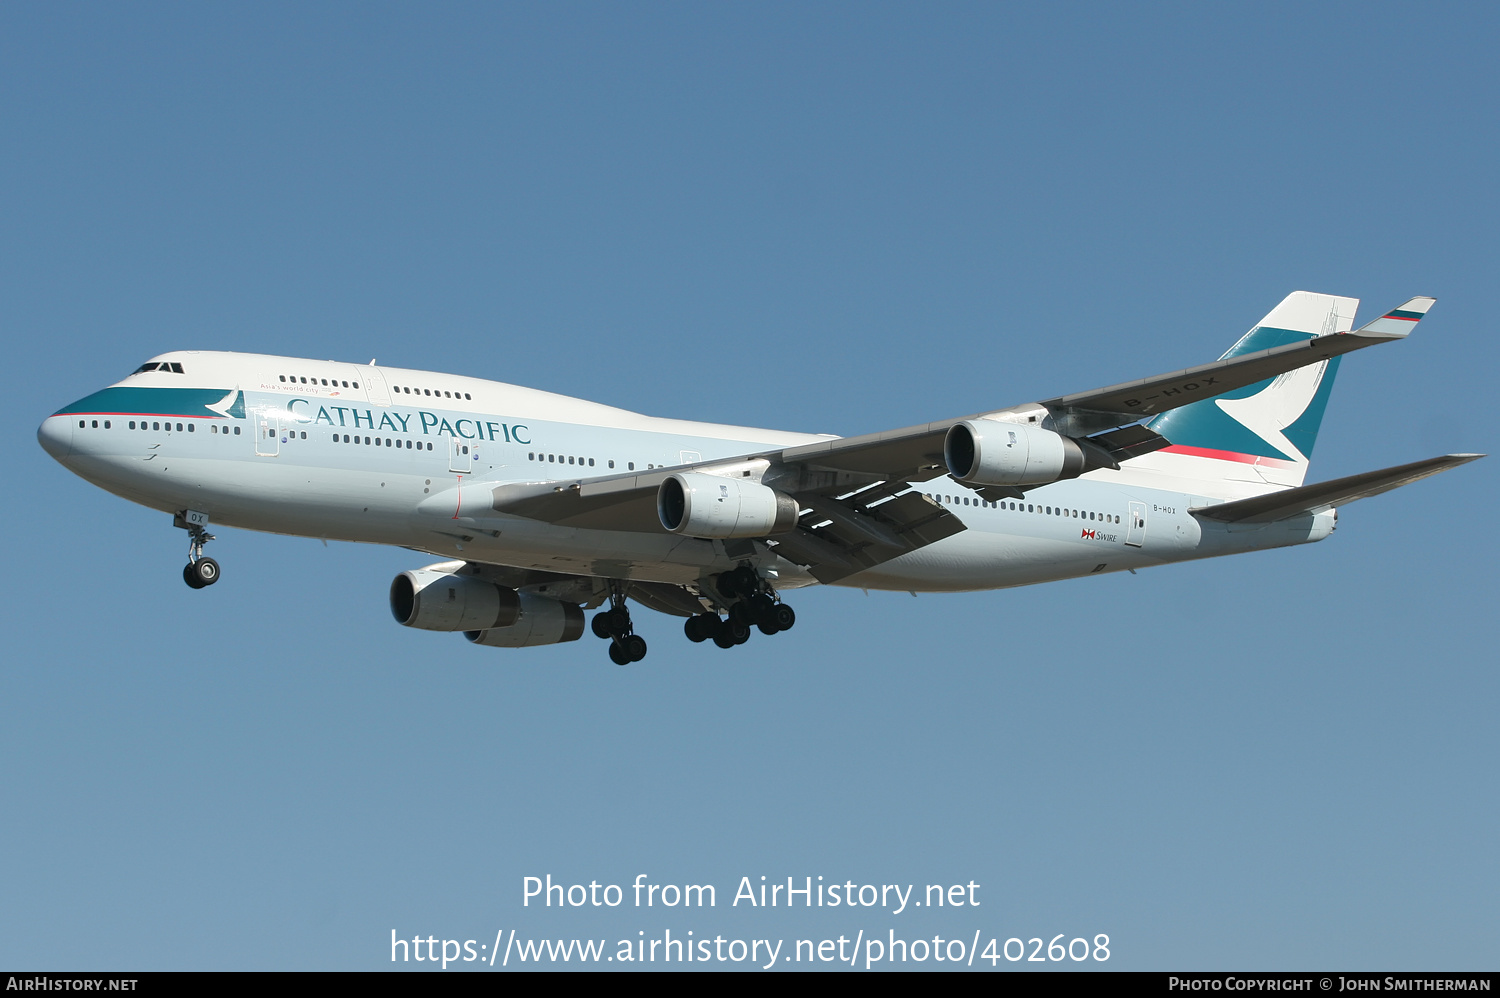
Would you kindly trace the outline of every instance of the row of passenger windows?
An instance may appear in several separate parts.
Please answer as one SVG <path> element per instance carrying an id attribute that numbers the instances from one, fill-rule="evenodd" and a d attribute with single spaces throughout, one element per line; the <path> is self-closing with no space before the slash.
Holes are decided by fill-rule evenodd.
<path id="1" fill-rule="evenodd" d="M 595 459 L 571 456 L 532 452 L 528 454 L 528 460 L 543 462 L 593 467 L 595 466 Z M 608 469 L 613 469 L 617 466 L 615 460 L 609 460 L 607 464 Z M 635 470 L 636 466 L 634 462 L 627 462 L 627 470 Z M 660 466 L 648 463 L 646 470 L 653 470 L 664 465 Z"/>
<path id="2" fill-rule="evenodd" d="M 414 389 L 404 386 L 393 386 L 393 391 L 399 393 L 449 398 L 471 400 L 470 394 L 453 391 L 426 389 Z"/>
<path id="3" fill-rule="evenodd" d="M 169 421 L 138 421 L 133 420 L 128 422 L 129 429 L 151 430 L 171 432 L 174 428 L 174 424 Z M 187 432 L 192 433 L 196 431 L 195 423 L 190 422 L 186 424 L 179 422 L 175 424 L 176 432 Z M 93 428 L 100 428 L 100 420 L 88 421 L 79 419 L 78 424 L 79 429 L 89 428 L 88 423 Z M 210 432 L 216 434 L 221 432 L 219 424 L 210 424 Z M 112 421 L 105 419 L 102 427 L 109 430 L 112 426 Z M 226 424 L 222 429 L 222 433 L 226 435 L 230 434 L 230 427 Z M 240 427 L 235 426 L 232 431 L 236 436 L 241 433 Z"/>
<path id="4" fill-rule="evenodd" d="M 528 460 L 562 464 L 595 466 L 595 459 L 591 458 L 538 453 L 528 453 Z M 611 469 L 615 468 L 615 462 L 611 460 L 607 462 L 607 467 Z M 633 470 L 633 463 L 629 466 Z"/>
<path id="5" fill-rule="evenodd" d="M 390 438 L 385 438 L 343 434 L 334 433 L 333 442 L 350 443 L 410 449 L 433 451 L 433 444 L 429 442 L 407 440 L 403 441 Z M 468 454 L 468 449 L 465 445 L 463 452 Z"/>
<path id="6" fill-rule="evenodd" d="M 172 373 L 183 374 L 184 370 L 181 363 L 173 362 L 149 362 L 144 364 L 133 373 L 143 373 L 153 371 L 158 371 L 164 373 Z"/>
<path id="7" fill-rule="evenodd" d="M 531 452 L 528 456 L 528 460 L 542 462 L 594 467 L 596 462 L 594 458 L 590 458 Z M 607 460 L 607 469 L 613 469 L 617 466 L 615 460 Z M 627 470 L 634 471 L 636 466 L 634 462 L 627 462 Z M 646 470 L 654 470 L 657 466 L 649 463 Z"/>
<path id="8" fill-rule="evenodd" d="M 1120 516 L 1044 505 L 1002 501 L 995 503 L 969 497 L 938 494 L 928 494 L 935 501 L 952 505 L 968 505 L 996 509 L 1084 519 L 1116 524 L 1122 523 Z"/>
<path id="9" fill-rule="evenodd" d="M 336 379 L 323 379 L 281 375 L 279 380 L 284 383 L 320 385 L 328 387 L 339 387 L 359 389 L 358 382 L 340 381 Z"/>

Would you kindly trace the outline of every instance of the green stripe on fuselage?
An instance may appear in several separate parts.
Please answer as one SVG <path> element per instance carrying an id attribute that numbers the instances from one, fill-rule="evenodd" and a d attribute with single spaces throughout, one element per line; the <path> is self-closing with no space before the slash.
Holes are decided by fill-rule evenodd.
<path id="1" fill-rule="evenodd" d="M 220 389 L 136 387 L 111 387 L 92 394 L 58 411 L 55 415 L 82 414 L 133 414 L 211 418 L 225 418 L 225 413 L 209 408 L 223 403 L 233 394 L 234 402 L 227 413 L 234 418 L 245 418 L 243 392 Z"/>

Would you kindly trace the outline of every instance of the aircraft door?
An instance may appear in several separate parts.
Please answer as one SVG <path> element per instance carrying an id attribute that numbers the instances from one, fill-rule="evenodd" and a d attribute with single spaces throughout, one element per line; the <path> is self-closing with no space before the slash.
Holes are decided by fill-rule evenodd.
<path id="1" fill-rule="evenodd" d="M 461 474 L 469 474 L 473 467 L 477 455 L 471 442 L 462 438 L 455 436 L 450 438 L 450 471 Z"/>
<path id="2" fill-rule="evenodd" d="M 358 369 L 358 376 L 365 384 L 366 396 L 371 404 L 382 407 L 389 407 L 391 403 L 391 395 L 381 370 L 372 366 L 367 366 Z"/>
<path id="3" fill-rule="evenodd" d="M 1146 503 L 1133 501 L 1129 503 L 1129 521 L 1125 543 L 1131 546 L 1142 547 L 1144 541 L 1146 526 Z"/>
<path id="4" fill-rule="evenodd" d="M 256 428 L 256 455 L 261 456 L 279 456 L 280 434 L 280 416 L 274 409 L 257 409 L 255 413 L 254 424 Z"/>

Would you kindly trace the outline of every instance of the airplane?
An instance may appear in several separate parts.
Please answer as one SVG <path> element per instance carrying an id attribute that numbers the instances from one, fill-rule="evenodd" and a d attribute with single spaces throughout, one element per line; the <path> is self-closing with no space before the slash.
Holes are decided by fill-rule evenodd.
<path id="1" fill-rule="evenodd" d="M 403 546 L 445 560 L 398 574 L 388 591 L 392 614 L 405 626 L 458 633 L 480 646 L 518 648 L 578 640 L 588 624 L 619 666 L 643 659 L 648 647 L 634 627 L 629 602 L 683 618 L 687 638 L 727 648 L 793 628 L 797 616 L 782 595 L 815 583 L 915 593 L 999 589 L 1322 540 L 1335 530 L 1338 508 L 1482 457 L 1456 453 L 1306 486 L 1303 481 L 1342 354 L 1406 337 L 1436 300 L 1418 296 L 1354 330 L 1357 299 L 1298 291 L 1288 296 L 1214 363 L 1033 403 L 847 438 L 658 418 L 528 388 L 436 372 L 232 352 L 182 351 L 157 355 L 120 381 L 57 411 L 37 431 L 42 448 L 75 474 L 117 495 L 170 514 L 190 538 L 184 582 L 198 590 L 219 582 L 220 565 L 203 553 L 211 523 L 307 537 Z"/>

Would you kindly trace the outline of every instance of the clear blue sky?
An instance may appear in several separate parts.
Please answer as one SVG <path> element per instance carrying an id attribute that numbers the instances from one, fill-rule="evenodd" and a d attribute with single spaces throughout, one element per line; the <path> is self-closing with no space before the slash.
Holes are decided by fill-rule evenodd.
<path id="1" fill-rule="evenodd" d="M 389 933 L 491 941 L 496 930 L 620 939 L 672 932 L 745 937 L 1110 935 L 1115 968 L 1495 968 L 1500 899 L 1494 503 L 1497 457 L 1347 509 L 1329 541 L 1301 548 L 1012 591 L 936 597 L 815 590 L 796 595 L 797 630 L 725 653 L 684 641 L 677 621 L 640 611 L 651 658 L 616 669 L 595 641 L 509 653 L 396 626 L 385 605 L 389 578 L 434 559 L 406 551 L 220 530 L 224 582 L 200 593 L 181 584 L 186 539 L 165 517 L 99 491 L 49 460 L 33 437 L 44 416 L 170 348 L 245 350 L 463 372 L 665 415 L 845 434 L 872 431 L 1075 391 L 1211 360 L 1294 288 L 1362 297 L 1362 317 L 1421 293 L 1440 301 L 1412 339 L 1346 360 L 1318 442 L 1313 480 L 1494 444 L 1498 17 L 1490 4 L 526 5 L 8 3 L 0 8 L 0 289 L 8 371 L 0 750 L 0 967 L 63 968 L 389 968 Z M 867 883 L 981 883 L 974 909 L 757 911 L 727 905 L 741 876 Z M 721 897 L 711 912 L 523 910 L 521 878 L 549 873 L 561 881 L 714 883 Z"/>

